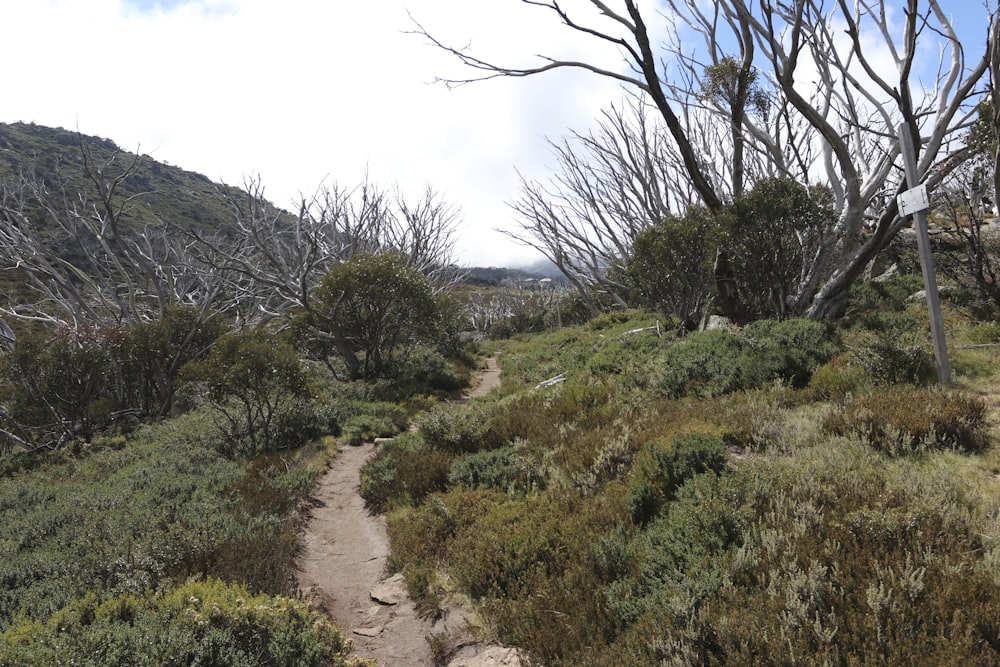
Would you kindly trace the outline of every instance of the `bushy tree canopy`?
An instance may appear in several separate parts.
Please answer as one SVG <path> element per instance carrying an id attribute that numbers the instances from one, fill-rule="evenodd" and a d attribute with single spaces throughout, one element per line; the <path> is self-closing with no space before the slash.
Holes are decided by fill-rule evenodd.
<path id="1" fill-rule="evenodd" d="M 419 342 L 433 339 L 438 319 L 438 311 L 432 287 L 423 274 L 408 265 L 402 256 L 386 253 L 375 255 L 357 255 L 348 261 L 330 268 L 313 294 L 317 326 L 330 332 L 335 339 L 352 377 L 378 377 L 391 372 L 394 364 Z"/>

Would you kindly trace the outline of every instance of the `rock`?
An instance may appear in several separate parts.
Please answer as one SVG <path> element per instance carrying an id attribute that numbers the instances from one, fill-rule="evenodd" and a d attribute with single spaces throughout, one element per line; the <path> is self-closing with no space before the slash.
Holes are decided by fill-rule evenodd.
<path id="1" fill-rule="evenodd" d="M 384 605 L 396 605 L 406 600 L 408 595 L 405 578 L 401 573 L 399 573 L 379 583 L 370 593 L 371 599 Z"/>
<path id="2" fill-rule="evenodd" d="M 718 330 L 725 330 L 733 328 L 732 321 L 725 317 L 717 315 L 710 315 L 705 326 L 705 331 Z"/>
<path id="3" fill-rule="evenodd" d="M 873 280 L 873 282 L 882 283 L 887 281 L 900 275 L 899 267 L 897 263 L 892 263 L 881 273 L 871 280 Z"/>
<path id="4" fill-rule="evenodd" d="M 951 296 L 956 295 L 959 291 L 957 287 L 950 285 L 942 285 L 944 286 L 939 286 L 938 291 L 939 296 Z M 926 290 L 920 290 L 912 294 L 906 300 L 912 302 L 926 300 L 927 296 Z"/>
<path id="5" fill-rule="evenodd" d="M 523 664 L 520 652 L 516 649 L 493 645 L 495 646 L 477 647 L 474 655 L 466 655 L 462 652 L 448 663 L 448 667 L 519 667 Z"/>

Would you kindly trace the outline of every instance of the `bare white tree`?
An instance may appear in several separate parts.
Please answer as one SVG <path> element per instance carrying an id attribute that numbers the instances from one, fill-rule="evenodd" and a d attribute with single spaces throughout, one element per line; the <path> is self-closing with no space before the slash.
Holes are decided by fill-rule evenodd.
<path id="1" fill-rule="evenodd" d="M 671 0 L 664 16 L 643 10 L 636 0 L 584 2 L 596 12 L 576 14 L 554 0 L 522 0 L 583 37 L 618 47 L 626 63 L 623 69 L 610 69 L 593 63 L 544 54 L 534 66 L 507 66 L 439 42 L 418 24 L 416 31 L 478 73 L 467 79 L 450 81 L 455 84 L 497 77 L 524 77 L 564 68 L 582 69 L 618 81 L 641 94 L 657 112 L 674 143 L 681 168 L 704 205 L 713 212 L 722 211 L 727 197 L 742 192 L 746 159 L 728 161 L 728 168 L 720 172 L 699 142 L 698 126 L 690 124 L 695 106 L 718 114 L 720 125 L 729 136 L 731 158 L 741 154 L 760 157 L 763 171 L 826 184 L 834 194 L 836 213 L 795 293 L 789 295 L 790 310 L 821 318 L 840 314 L 849 288 L 875 256 L 908 221 L 898 215 L 894 195 L 903 189 L 896 127 L 903 123 L 919 147 L 918 172 L 931 189 L 965 156 L 958 137 L 973 116 L 973 103 L 983 92 L 983 77 L 988 67 L 986 29 L 995 22 L 997 9 L 983 6 L 983 42 L 964 45 L 939 0 L 907 0 L 902 7 L 882 0 L 798 0 L 794 2 L 726 0 L 708 4 L 695 0 Z M 666 16 L 703 36 L 704 49 L 681 48 L 678 40 L 661 45 L 652 43 L 649 21 L 666 21 Z M 938 68 L 926 81 L 916 81 L 917 60 L 928 46 L 940 53 Z M 756 85 L 770 96 L 770 114 L 751 114 Z M 721 85 L 705 86 L 704 71 L 717 72 Z"/>
<path id="2" fill-rule="evenodd" d="M 139 228 L 125 222 L 141 195 L 121 196 L 121 186 L 138 168 L 140 157 L 116 151 L 104 161 L 96 161 L 87 144 L 80 142 L 84 173 L 91 186 L 84 191 L 71 191 L 65 182 L 47 183 L 29 174 L 0 185 L 0 257 L 6 270 L 17 274 L 21 294 L 8 294 L 0 313 L 13 318 L 28 319 L 70 326 L 106 323 L 129 324 L 159 318 L 170 306 L 193 305 L 207 310 L 227 308 L 218 278 L 196 270 L 190 244 L 170 233 L 165 226 L 146 225 Z"/>
<path id="3" fill-rule="evenodd" d="M 300 198 L 297 216 L 284 211 L 267 201 L 260 177 L 246 179 L 240 197 L 227 196 L 235 223 L 233 228 L 213 235 L 200 231 L 182 230 L 192 241 L 204 268 L 228 277 L 231 291 L 246 295 L 239 305 L 240 319 L 257 320 L 288 317 L 296 312 L 310 312 L 310 294 L 330 267 L 348 260 L 356 254 L 390 252 L 405 257 L 408 265 L 426 275 L 439 290 L 450 288 L 463 274 L 453 260 L 454 234 L 461 214 L 429 187 L 415 202 L 400 193 L 382 189 L 367 180 L 355 188 L 344 188 L 336 184 L 321 186 L 312 196 Z"/>
<path id="4" fill-rule="evenodd" d="M 557 266 L 579 293 L 592 312 L 598 313 L 595 291 L 624 307 L 627 285 L 622 282 L 622 270 L 629 260 L 633 239 L 644 228 L 662 219 L 671 209 L 672 192 L 678 192 L 672 152 L 665 136 L 650 119 L 639 101 L 631 99 L 622 107 L 613 107 L 605 112 L 596 130 L 587 134 L 576 133 L 551 146 L 558 166 L 549 184 L 522 179 L 521 197 L 511 204 L 519 226 L 513 230 L 499 230 L 509 236 L 536 249 Z"/>

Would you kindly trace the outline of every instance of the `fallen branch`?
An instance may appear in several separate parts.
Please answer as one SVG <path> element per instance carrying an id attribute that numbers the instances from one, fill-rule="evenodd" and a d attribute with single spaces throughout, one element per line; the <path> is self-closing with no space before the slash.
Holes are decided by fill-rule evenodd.
<path id="1" fill-rule="evenodd" d="M 534 388 L 535 391 L 539 390 L 562 382 L 566 380 L 565 374 L 561 374 L 558 375 L 542 382 L 538 384 Z"/>
<path id="2" fill-rule="evenodd" d="M 621 337 L 642 332 L 655 330 L 658 337 L 662 337 L 662 335 L 659 321 L 658 320 L 654 326 L 644 327 L 634 329 L 623 332 L 620 336 Z"/>

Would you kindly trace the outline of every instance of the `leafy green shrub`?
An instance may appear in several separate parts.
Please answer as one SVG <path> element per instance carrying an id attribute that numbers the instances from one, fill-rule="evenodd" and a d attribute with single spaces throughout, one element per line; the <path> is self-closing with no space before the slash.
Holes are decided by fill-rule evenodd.
<path id="1" fill-rule="evenodd" d="M 352 445 L 359 445 L 364 442 L 379 438 L 391 437 L 399 432 L 398 428 L 387 418 L 370 414 L 360 414 L 348 417 L 343 423 L 341 430 L 348 443 Z"/>
<path id="2" fill-rule="evenodd" d="M 224 336 L 218 340 L 206 358 L 188 363 L 179 373 L 187 391 L 209 405 L 217 416 L 216 425 L 224 439 L 224 452 L 228 455 L 249 455 L 270 450 L 300 446 L 321 427 L 314 415 L 305 415 L 310 410 L 302 402 L 306 392 L 305 375 L 295 349 L 262 328 Z M 294 421 L 304 417 L 311 423 L 299 429 Z"/>
<path id="3" fill-rule="evenodd" d="M 622 518 L 620 504 L 607 497 L 597 501 L 549 492 L 514 500 L 503 494 L 487 496 L 485 492 L 463 492 L 459 497 L 470 505 L 467 509 L 443 497 L 454 528 L 443 557 L 452 581 L 464 592 L 481 601 L 481 612 L 503 641 L 523 648 L 545 664 L 559 664 L 563 658 L 605 639 L 613 625 L 602 599 L 601 565 L 593 555 L 596 542 L 613 532 Z"/>
<path id="4" fill-rule="evenodd" d="M 721 584 L 724 565 L 723 553 L 740 545 L 747 517 L 742 505 L 745 492 L 740 479 L 721 480 L 713 475 L 699 476 L 695 474 L 683 481 L 667 511 L 655 519 L 636 538 L 632 547 L 638 562 L 635 572 L 613 583 L 607 588 L 608 604 L 615 615 L 623 624 L 632 624 L 643 614 L 663 608 L 668 614 L 689 612 L 704 599 L 715 593 Z"/>
<path id="5" fill-rule="evenodd" d="M 594 376 L 620 375 L 625 376 L 629 387 L 642 387 L 649 383 L 649 359 L 664 346 L 663 340 L 653 332 L 639 332 L 608 341 L 587 360 L 587 369 Z"/>
<path id="6" fill-rule="evenodd" d="M 18 341 L 14 351 L 0 358 L 0 375 L 7 386 L 4 404 L 0 408 L 0 422 L 5 432 L 5 439 L 26 449 L 41 447 L 56 448 L 78 439 L 88 441 L 111 422 L 111 414 L 117 406 L 111 402 L 113 395 L 113 369 L 105 338 L 108 332 L 97 330 L 73 330 L 65 326 L 47 336 L 43 335 Z"/>
<path id="7" fill-rule="evenodd" d="M 128 594 L 102 599 L 94 595 L 82 597 L 43 622 L 22 622 L 5 631 L 0 642 L 0 664 L 18 666 L 69 664 L 96 667 L 111 665 L 225 665 L 229 667 L 344 667 L 357 663 L 349 659 L 351 642 L 329 619 L 303 602 L 280 597 L 255 596 L 242 587 L 211 581 L 188 583 L 147 600 Z"/>
<path id="8" fill-rule="evenodd" d="M 871 378 L 861 366 L 851 362 L 847 357 L 842 357 L 820 366 L 814 370 L 807 386 L 814 397 L 821 400 L 839 401 L 851 396 L 867 392 L 871 387 Z"/>
<path id="9" fill-rule="evenodd" d="M 687 209 L 683 217 L 665 216 L 658 224 L 647 227 L 636 235 L 633 245 L 633 256 L 626 269 L 627 282 L 633 285 L 643 303 L 677 321 L 680 329 L 690 331 L 696 329 L 709 303 L 714 280 L 712 269 L 712 258 L 720 236 L 717 218 L 703 207 L 695 206 Z"/>
<path id="10" fill-rule="evenodd" d="M 678 489 L 690 478 L 709 471 L 719 473 L 727 467 L 729 455 L 724 442 L 719 437 L 703 433 L 692 432 L 674 436 L 667 448 L 655 441 L 647 443 L 637 461 L 637 471 L 629 483 L 629 494 L 628 499 L 633 519 L 637 524 L 644 525 L 654 518 L 665 503 L 673 499 Z"/>
<path id="11" fill-rule="evenodd" d="M 394 375 L 417 343 L 434 340 L 440 336 L 438 307 L 429 280 L 415 268 L 409 266 L 405 257 L 391 252 L 378 254 L 356 254 L 348 261 L 334 265 L 324 276 L 312 295 L 316 326 L 337 341 L 337 351 L 344 360 L 351 379 L 384 377 Z"/>
<path id="12" fill-rule="evenodd" d="M 583 329 L 594 332 L 607 330 L 630 321 L 634 319 L 648 317 L 648 314 L 640 310 L 631 310 L 615 309 L 601 314 L 589 320 L 583 325 Z"/>
<path id="13" fill-rule="evenodd" d="M 1000 342 L 1000 322 L 989 322 L 977 324 L 969 329 L 964 333 L 970 344 L 987 345 Z"/>
<path id="14" fill-rule="evenodd" d="M 779 321 L 773 320 L 760 320 L 747 325 L 741 332 L 742 336 L 752 342 L 751 351 L 747 355 L 750 368 L 746 371 L 754 387 L 772 379 L 780 378 L 799 388 L 806 385 L 814 368 L 827 361 L 837 352 L 838 346 L 832 337 L 831 327 L 825 323 L 808 319 L 792 318 Z"/>
<path id="15" fill-rule="evenodd" d="M 366 384 L 354 382 L 324 391 L 318 400 L 318 411 L 322 416 L 327 432 L 335 435 L 352 434 L 361 436 L 354 439 L 359 441 L 373 437 L 389 437 L 408 428 L 410 417 L 406 410 L 397 404 L 385 401 L 352 398 L 351 394 L 357 385 Z"/>
<path id="16" fill-rule="evenodd" d="M 713 397 L 746 388 L 747 382 L 744 371 L 744 356 L 747 346 L 745 341 L 725 331 L 714 330 L 692 333 L 666 350 L 660 360 L 660 371 L 657 381 L 658 386 L 668 397 L 675 398 L 686 396 Z"/>
<path id="17" fill-rule="evenodd" d="M 435 407 L 420 417 L 418 421 L 419 430 L 427 444 L 435 449 L 454 454 L 477 452 L 483 447 L 489 424 L 484 409 L 477 406 L 446 404 Z"/>
<path id="18" fill-rule="evenodd" d="M 897 312 L 906 310 L 909 297 L 924 288 L 922 275 L 919 272 L 892 277 L 887 280 L 856 282 L 851 288 L 847 309 L 851 320 L 860 320 L 870 329 L 872 322 L 884 318 L 887 312 Z"/>
<path id="19" fill-rule="evenodd" d="M 890 336 L 885 333 L 866 332 L 857 336 L 850 346 L 852 354 L 857 363 L 877 382 L 890 385 L 899 384 L 925 384 L 936 377 L 936 368 L 932 354 L 915 341 L 912 331 L 904 332 L 893 332 Z"/>
<path id="20" fill-rule="evenodd" d="M 545 478 L 531 461 L 518 455 L 514 446 L 479 452 L 457 459 L 452 463 L 448 477 L 449 484 L 462 485 L 471 489 L 493 488 L 505 491 L 525 492 L 545 487 Z"/>
<path id="21" fill-rule="evenodd" d="M 442 394 L 446 395 L 459 391 L 469 385 L 471 374 L 468 368 L 451 362 L 441 353 L 425 347 L 414 351 L 399 367 L 395 378 L 400 398 L 416 394 Z"/>
<path id="22" fill-rule="evenodd" d="M 824 425 L 828 432 L 839 435 L 852 435 L 861 438 L 877 449 L 891 453 L 905 453 L 931 449 L 955 449 L 967 452 L 980 452 L 987 446 L 986 429 L 986 407 L 982 400 L 960 391 L 941 388 L 886 387 L 866 396 L 857 398 L 828 416 Z"/>
<path id="23" fill-rule="evenodd" d="M 161 318 L 153 321 L 137 323 L 127 328 L 119 344 L 113 347 L 113 355 L 121 378 L 124 404 L 139 409 L 145 414 L 166 417 L 172 408 L 177 375 L 183 364 L 202 356 L 215 340 L 225 332 L 226 324 L 222 317 L 192 306 L 175 306 L 167 309 Z"/>
<path id="24" fill-rule="evenodd" d="M 418 503 L 427 495 L 445 488 L 452 459 L 452 454 L 431 448 L 420 434 L 406 433 L 382 444 L 376 453 L 362 468 L 360 476 L 360 493 L 367 506 L 374 511 L 383 511 L 395 504 L 404 503 Z"/>

